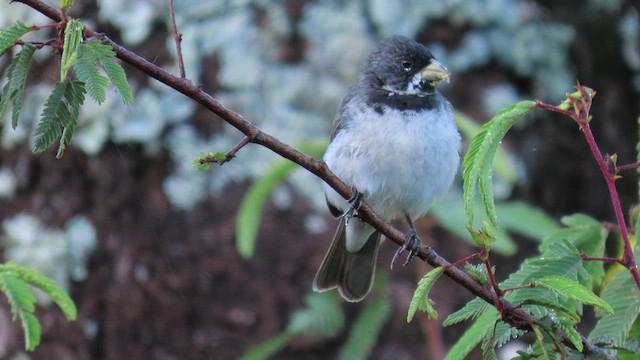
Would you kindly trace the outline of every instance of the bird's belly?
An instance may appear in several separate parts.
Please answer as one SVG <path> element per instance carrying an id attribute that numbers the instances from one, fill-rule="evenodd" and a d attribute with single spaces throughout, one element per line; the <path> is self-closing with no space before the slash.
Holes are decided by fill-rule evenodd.
<path id="1" fill-rule="evenodd" d="M 446 192 L 450 186 L 458 167 L 460 138 L 449 113 L 442 109 L 425 117 L 420 115 L 408 116 L 399 112 L 395 115 L 386 113 L 384 120 L 375 118 L 370 113 L 367 119 L 356 124 L 355 128 L 338 134 L 327 151 L 325 159 L 330 169 L 339 177 L 362 193 L 366 202 L 381 216 L 388 219 L 399 218 L 405 211 L 414 216 L 425 213 L 434 199 Z M 340 204 L 342 200 L 327 192 L 330 203 Z"/>

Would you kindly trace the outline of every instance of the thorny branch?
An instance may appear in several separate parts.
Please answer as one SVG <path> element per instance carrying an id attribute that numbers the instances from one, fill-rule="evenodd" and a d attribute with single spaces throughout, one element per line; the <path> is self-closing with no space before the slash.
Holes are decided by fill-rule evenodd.
<path id="1" fill-rule="evenodd" d="M 352 194 L 351 188 L 331 172 L 323 161 L 314 159 L 290 146 L 263 132 L 236 112 L 228 109 L 185 77 L 177 77 L 171 74 L 111 40 L 105 34 L 96 32 L 85 26 L 84 33 L 85 37 L 100 39 L 103 43 L 112 47 L 119 59 L 137 69 L 197 102 L 212 113 L 221 118 L 241 132 L 253 143 L 264 146 L 279 155 L 301 166 L 320 178 L 333 188 L 346 199 L 350 198 Z M 416 256 L 435 267 L 444 267 L 444 273 L 450 278 L 475 295 L 495 306 L 499 303 L 498 296 L 493 291 L 478 283 L 465 272 L 451 265 L 447 260 L 441 257 L 431 247 L 422 247 Z M 404 245 L 405 235 L 380 217 L 364 202 L 358 211 L 359 217 L 377 229 L 389 239 L 400 246 Z M 512 324 L 526 330 L 531 330 L 537 320 L 533 315 L 504 301 L 501 306 L 506 309 L 504 319 Z M 38 0 L 14 0 L 28 6 L 38 11 L 56 22 L 60 22 L 65 15 L 54 8 Z M 584 348 L 583 354 L 597 354 L 606 359 L 614 359 L 610 356 L 603 353 L 602 349 L 589 342 L 583 337 Z M 572 341 L 564 339 L 564 344 L 573 348 Z"/>

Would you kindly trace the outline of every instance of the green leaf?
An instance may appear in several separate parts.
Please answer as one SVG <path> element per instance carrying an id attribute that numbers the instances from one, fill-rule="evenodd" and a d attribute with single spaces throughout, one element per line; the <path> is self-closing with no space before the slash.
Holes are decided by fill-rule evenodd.
<path id="1" fill-rule="evenodd" d="M 291 331 L 285 331 L 255 346 L 251 347 L 248 351 L 238 358 L 238 360 L 264 360 L 268 359 L 275 354 L 281 349 L 286 346 L 286 344 L 299 334 Z"/>
<path id="2" fill-rule="evenodd" d="M 516 201 L 512 202 L 502 202 L 496 204 L 496 212 L 500 220 L 500 224 L 506 229 L 515 233 L 526 236 L 532 239 L 541 241 L 559 228 L 559 224 L 552 218 L 542 210 L 524 202 Z"/>
<path id="3" fill-rule="evenodd" d="M 601 295 L 603 300 L 610 304 L 613 309 L 613 313 L 609 314 L 605 314 L 601 317 L 588 337 L 590 341 L 605 337 L 610 337 L 613 343 L 617 345 L 621 344 L 626 340 L 629 333 L 640 312 L 640 293 L 637 288 L 634 281 L 629 272 L 625 270 L 617 273 L 612 281 L 607 284 L 604 288 Z"/>
<path id="4" fill-rule="evenodd" d="M 41 329 L 40 324 L 36 317 L 31 313 L 22 311 L 19 316 L 21 321 L 25 338 L 25 347 L 27 351 L 33 351 L 39 345 L 41 338 Z"/>
<path id="5" fill-rule="evenodd" d="M 16 22 L 8 27 L 0 30 L 0 54 L 1 54 L 8 49 L 14 46 L 17 40 L 23 35 L 31 30 L 32 30 L 32 26 L 26 24 L 22 22 Z"/>
<path id="6" fill-rule="evenodd" d="M 236 224 L 236 246 L 240 255 L 246 258 L 251 258 L 253 255 L 257 235 L 262 216 L 263 207 L 268 197 L 276 186 L 289 176 L 292 171 L 297 168 L 297 165 L 287 160 L 278 163 L 272 167 L 270 171 L 252 185 L 248 190 L 240 205 L 237 215 Z M 298 146 L 301 151 L 308 153 L 312 156 L 321 156 L 327 145 L 326 143 L 309 142 Z"/>
<path id="7" fill-rule="evenodd" d="M 80 81 L 85 82 L 90 96 L 100 104 L 106 99 L 106 88 L 108 84 L 107 78 L 112 82 L 124 103 L 131 103 L 133 99 L 132 91 L 129 85 L 123 68 L 113 59 L 116 55 L 111 46 L 102 43 L 98 40 L 91 40 L 78 48 L 78 60 L 74 67 Z M 107 75 L 103 75 L 96 66 L 99 62 Z"/>
<path id="8" fill-rule="evenodd" d="M 478 318 L 465 332 L 452 347 L 445 358 L 445 360 L 462 360 L 466 359 L 470 352 L 488 335 L 493 331 L 495 321 L 499 319 L 499 314 L 496 309 L 492 307 L 488 307 Z"/>
<path id="9" fill-rule="evenodd" d="M 353 325 L 349 331 L 349 335 L 337 358 L 347 360 L 368 359 L 371 352 L 375 346 L 380 332 L 392 314 L 392 303 L 388 298 L 382 297 L 378 297 L 369 302 L 356 319 Z"/>
<path id="10" fill-rule="evenodd" d="M 75 0 L 61 0 L 59 1 L 60 7 L 60 9 L 67 9 L 71 7 L 73 5 L 74 1 Z"/>
<path id="11" fill-rule="evenodd" d="M 109 78 L 114 85 L 116 89 L 120 95 L 123 102 L 127 104 L 131 103 L 133 100 L 133 96 L 132 91 L 128 83 L 125 72 L 121 65 L 119 64 L 111 58 L 107 58 L 101 57 L 99 60 Z"/>
<path id="12" fill-rule="evenodd" d="M 3 265 L 3 268 L 15 274 L 21 280 L 41 290 L 53 299 L 65 315 L 68 320 L 72 321 L 76 319 L 77 315 L 77 310 L 74 303 L 65 290 L 61 287 L 52 279 L 34 269 L 18 265 L 12 262 Z"/>
<path id="13" fill-rule="evenodd" d="M 472 140 L 467 153 L 463 161 L 463 182 L 465 210 L 468 220 L 468 225 L 472 227 L 474 214 L 473 210 L 476 192 L 476 187 L 480 187 L 480 193 L 487 217 L 492 224 L 497 227 L 497 217 L 495 213 L 495 206 L 493 196 L 491 174 L 492 166 L 497 149 L 505 134 L 515 122 L 531 110 L 536 104 L 531 101 L 522 101 L 503 109 L 491 120 L 482 126 L 480 131 Z"/>
<path id="14" fill-rule="evenodd" d="M 558 229 L 543 241 L 540 247 L 541 252 L 545 255 L 553 254 L 558 250 L 549 248 L 555 244 L 567 241 L 576 247 L 577 251 L 593 257 L 601 257 L 604 255 L 605 245 L 609 232 L 600 222 L 584 214 L 575 214 L 573 215 L 564 217 L 561 221 L 565 227 Z M 605 274 L 604 267 L 604 263 L 600 261 L 587 261 L 582 264 L 589 276 L 590 280 L 589 287 L 595 287 L 600 284 Z"/>
<path id="15" fill-rule="evenodd" d="M 485 312 L 490 306 L 487 302 L 480 298 L 477 297 L 467 303 L 464 307 L 448 316 L 443 323 L 443 326 L 449 326 L 471 319 L 475 319 Z"/>
<path id="16" fill-rule="evenodd" d="M 67 80 L 56 85 L 51 94 L 47 100 L 35 132 L 35 138 L 33 146 L 33 152 L 38 153 L 44 151 L 59 138 L 61 139 L 62 152 L 67 144 L 68 145 L 76 125 L 80 107 L 84 100 L 84 96 L 85 92 L 83 83 L 79 81 L 71 81 Z M 63 137 L 63 129 L 70 129 Z"/>
<path id="17" fill-rule="evenodd" d="M 14 320 L 22 311 L 33 312 L 35 309 L 36 297 L 26 283 L 18 278 L 13 272 L 4 271 L 0 273 L 0 288 L 7 298 L 10 305 Z"/>
<path id="18" fill-rule="evenodd" d="M 614 311 L 610 305 L 591 291 L 578 283 L 561 276 L 549 276 L 536 281 L 536 284 L 544 287 L 555 292 L 560 296 L 576 300 L 582 303 L 596 306 L 609 313 L 613 313 Z"/>
<path id="19" fill-rule="evenodd" d="M 430 271 L 421 278 L 413 295 L 408 311 L 407 318 L 407 322 L 411 322 L 418 308 L 419 309 L 425 312 L 430 319 L 436 319 L 438 315 L 432 305 L 432 301 L 428 297 L 430 291 L 435 283 L 443 273 L 444 269 L 443 267 L 437 267 Z"/>
<path id="20" fill-rule="evenodd" d="M 236 246 L 241 256 L 247 259 L 252 257 L 255 247 L 255 243 L 262 216 L 263 207 L 266 200 L 276 186 L 283 181 L 296 166 L 293 162 L 283 161 L 274 166 L 270 171 L 252 185 L 247 192 L 240 205 L 237 216 L 236 227 Z"/>
<path id="21" fill-rule="evenodd" d="M 322 293 L 310 293 L 305 298 L 305 307 L 294 312 L 290 319 L 286 330 L 298 333 L 307 332 L 324 337 L 329 337 L 334 335 L 343 329 L 345 321 L 344 317 L 344 313 L 338 300 L 334 293 L 326 292 Z"/>
<path id="22" fill-rule="evenodd" d="M 574 328 L 575 322 L 571 320 L 565 318 L 559 317 L 557 323 L 556 323 L 561 330 L 563 330 L 567 337 L 578 351 L 582 352 L 583 348 L 582 337 L 580 333 Z"/>
<path id="23" fill-rule="evenodd" d="M 63 49 L 61 60 L 61 64 L 60 81 L 63 82 L 67 77 L 68 70 L 73 66 L 77 59 L 78 55 L 78 49 L 82 40 L 82 35 L 84 28 L 83 24 L 79 20 L 72 19 L 66 24 Z"/>
<path id="24" fill-rule="evenodd" d="M 464 209 L 462 198 L 456 198 L 454 193 L 451 198 L 447 198 L 446 201 L 435 202 L 428 213 L 437 218 L 440 225 L 450 232 L 470 243 L 473 244 L 473 240 L 467 228 L 467 220 Z M 512 255 L 516 253 L 517 247 L 515 243 L 503 227 L 494 228 L 495 242 L 492 244 L 491 251 L 503 255 Z M 481 211 L 482 206 L 479 204 L 473 204 L 477 211 Z M 480 226 L 481 221 L 477 221 L 474 226 Z"/>
<path id="25" fill-rule="evenodd" d="M 23 46 L 21 51 L 13 60 L 8 69 L 8 80 L 3 89 L 3 95 L 0 101 L 0 118 L 2 118 L 8 106 L 9 102 L 13 102 L 12 126 L 15 130 L 17 126 L 22 105 L 29 66 L 36 48 L 33 44 L 28 43 Z"/>
<path id="26" fill-rule="evenodd" d="M 106 99 L 106 91 L 109 81 L 108 77 L 102 74 L 99 70 L 96 63 L 96 59 L 88 55 L 87 52 L 88 47 L 84 45 L 79 47 L 78 55 L 78 59 L 74 65 L 74 67 L 78 80 L 84 82 L 88 93 L 98 104 L 102 104 Z"/>

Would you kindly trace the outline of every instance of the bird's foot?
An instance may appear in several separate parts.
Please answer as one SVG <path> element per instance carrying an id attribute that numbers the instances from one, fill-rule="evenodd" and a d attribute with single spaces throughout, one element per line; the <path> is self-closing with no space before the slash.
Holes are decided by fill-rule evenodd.
<path id="1" fill-rule="evenodd" d="M 345 220 L 346 225 L 352 217 L 357 215 L 359 207 L 361 206 L 362 198 L 362 194 L 354 188 L 352 188 L 352 195 L 347 201 L 348 205 L 344 212 L 342 216 Z"/>
<path id="2" fill-rule="evenodd" d="M 405 249 L 409 252 L 403 266 L 408 265 L 418 254 L 421 249 L 422 245 L 421 241 L 417 234 L 415 227 L 408 213 L 405 213 L 405 217 L 408 223 L 409 227 L 409 232 L 405 237 L 405 241 L 403 245 L 397 250 L 392 259 L 391 264 L 391 269 L 393 269 L 393 265 L 398 257 Z"/>

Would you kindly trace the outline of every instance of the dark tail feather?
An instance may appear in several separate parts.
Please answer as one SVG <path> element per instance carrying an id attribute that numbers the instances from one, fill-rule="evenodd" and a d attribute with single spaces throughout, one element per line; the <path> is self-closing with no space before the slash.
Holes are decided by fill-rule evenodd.
<path id="1" fill-rule="evenodd" d="M 373 282 L 376 261 L 380 238 L 380 234 L 376 231 L 370 236 L 364 246 L 359 251 L 353 253 L 346 250 L 346 243 L 345 220 L 341 219 L 339 226 L 329 249 L 315 277 L 313 284 L 314 291 L 324 291 L 337 288 L 341 296 L 346 300 L 352 302 L 357 302 L 362 300 L 369 292 Z"/>

